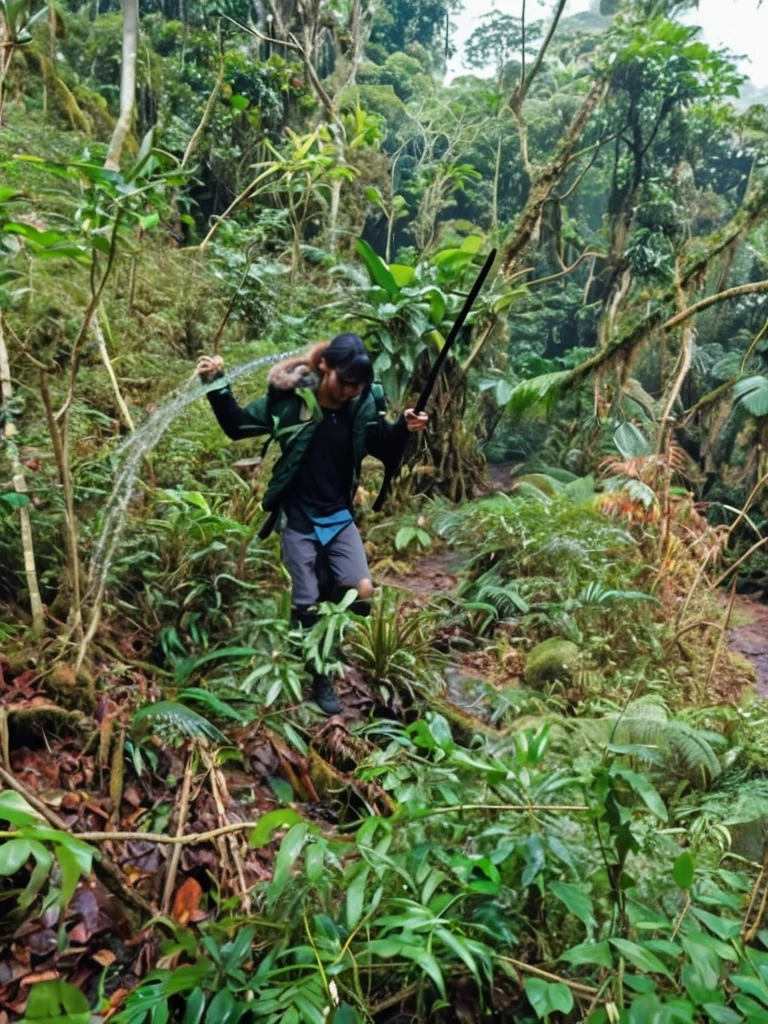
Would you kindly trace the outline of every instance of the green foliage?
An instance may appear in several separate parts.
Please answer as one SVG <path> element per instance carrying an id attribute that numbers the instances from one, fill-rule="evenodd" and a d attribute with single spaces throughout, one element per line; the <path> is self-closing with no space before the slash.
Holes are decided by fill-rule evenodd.
<path id="1" fill-rule="evenodd" d="M 501 495 L 483 499 L 461 510 L 435 505 L 427 517 L 434 531 L 460 550 L 472 552 L 457 594 L 472 616 L 473 626 L 484 632 L 498 619 L 511 617 L 532 643 L 557 633 L 581 645 L 585 642 L 599 661 L 632 663 L 638 646 L 661 660 L 659 644 L 658 601 L 638 585 L 644 574 L 642 558 L 631 535 L 614 525 L 594 506 L 593 481 L 558 481 L 554 477 L 533 475 L 527 491 L 519 481 L 513 496 Z M 615 607 L 632 603 L 633 616 L 617 616 Z"/>
<path id="2" fill-rule="evenodd" d="M 12 47 L 27 44 L 32 41 L 32 28 L 49 14 L 49 9 L 43 5 L 33 12 L 29 0 L 0 0 L 0 15 L 5 27 L 5 45 Z"/>
<path id="3" fill-rule="evenodd" d="M 348 636 L 348 655 L 360 665 L 377 685 L 409 690 L 412 696 L 415 690 L 433 690 L 438 683 L 438 672 L 445 659 L 433 647 L 433 632 L 440 614 L 437 609 L 408 609 L 399 594 L 385 587 L 380 587 L 375 597 L 370 616 L 359 620 Z"/>
<path id="4" fill-rule="evenodd" d="M 733 389 L 733 396 L 736 402 L 742 405 L 748 413 L 758 419 L 768 416 L 768 377 L 754 376 L 737 382 Z"/>
<path id="5" fill-rule="evenodd" d="M 630 703 L 622 713 L 616 716 L 612 734 L 612 742 L 619 745 L 627 744 L 659 752 L 662 774 L 657 781 L 676 784 L 682 779 L 699 789 L 708 789 L 721 772 L 719 760 L 706 733 L 695 729 L 683 721 L 671 720 L 664 704 L 654 698 L 642 698 Z"/>
<path id="6" fill-rule="evenodd" d="M 79 989 L 63 980 L 39 982 L 31 987 L 29 997 L 21 1024 L 55 1024 L 67 1022 L 71 1024 L 89 1024 L 91 1012 L 87 998 Z"/>
<path id="7" fill-rule="evenodd" d="M 600 991 L 591 1021 L 760 1020 L 768 1011 L 767 937 L 742 938 L 751 879 L 722 858 L 740 826 L 766 817 L 765 738 L 758 711 L 747 725 L 734 710 L 690 707 L 704 649 L 683 660 L 672 634 L 676 593 L 691 586 L 684 531 L 670 537 L 670 561 L 659 563 L 651 518 L 630 533 L 602 514 L 603 490 L 616 486 L 650 513 L 660 509 L 656 487 L 612 463 L 612 480 L 595 483 L 602 456 L 650 461 L 675 364 L 673 336 L 603 367 L 599 388 L 565 390 L 573 368 L 649 313 L 674 313 L 674 277 L 740 206 L 747 181 L 758 185 L 767 147 L 761 110 L 742 115 L 720 102 L 739 86 L 731 62 L 675 19 L 687 3 L 602 4 L 618 17 L 606 35 L 557 32 L 523 109 L 534 185 L 499 88 L 474 76 L 445 89 L 433 78 L 452 4 L 429 1 L 377 5 L 367 65 L 327 122 L 304 80 L 306 69 L 220 17 L 251 24 L 249 5 L 146 1 L 136 117 L 158 125 L 122 176 L 101 167 L 106 122 L 93 117 L 94 139 L 48 129 L 58 82 L 117 110 L 121 18 L 112 0 L 94 18 L 66 7 L 46 88 L 15 57 L 1 154 L 8 180 L 0 191 L 0 306 L 7 321 L 21 450 L 31 469 L 28 501 L 47 600 L 61 585 L 64 509 L 29 356 L 48 366 L 55 408 L 66 398 L 72 343 L 94 274 L 116 252 L 117 266 L 102 299 L 112 325 L 109 353 L 136 419 L 191 370 L 231 304 L 232 317 L 220 343 L 229 365 L 354 325 L 364 332 L 391 399 L 398 404 L 415 390 L 454 320 L 489 232 L 505 245 L 596 75 L 607 83 L 565 178 L 553 181 L 525 259 L 485 293 L 456 349 L 457 394 L 438 397 L 459 428 L 434 439 L 460 449 L 477 435 L 519 465 L 511 493 L 455 508 L 437 503 L 390 526 L 394 550 L 410 555 L 442 542 L 467 556 L 458 595 L 423 608 L 382 589 L 367 620 L 328 604 L 308 637 L 291 628 L 275 544 L 256 540 L 263 471 L 254 483 L 238 476 L 212 418 L 194 406 L 156 450 L 128 504 L 125 541 L 109 574 L 103 627 L 90 654 L 102 661 L 111 637 L 168 691 L 136 712 L 127 750 L 135 770 L 158 762 L 153 740 L 225 746 L 233 724 L 265 720 L 313 762 L 311 718 L 303 708 L 305 661 L 332 671 L 340 649 L 387 698 L 406 694 L 406 724 L 380 720 L 349 726 L 363 753 L 343 765 L 350 796 L 333 788 L 322 798 L 345 823 L 316 825 L 314 808 L 278 808 L 265 814 L 250 839 L 274 872 L 252 890 L 253 916 L 211 887 L 205 920 L 189 930 L 158 922 L 167 937 L 155 972 L 130 993 L 116 1018 L 122 1023 L 363 1020 L 396 989 L 416 993 L 403 1011 L 427 1021 L 455 998 L 455 981 L 472 978 L 484 1013 L 500 974 L 510 974 L 521 1020 L 576 1013 L 567 984 L 519 974 L 514 958 Z M 696 314 L 697 351 L 672 414 L 677 425 L 708 390 L 735 377 L 734 411 L 706 405 L 685 428 L 691 489 L 716 472 L 746 496 L 757 467 L 749 439 L 766 414 L 760 296 L 755 293 Z M 101 528 L 119 440 L 114 397 L 99 357 L 86 338 L 71 416 L 70 458 L 84 556 Z M 91 851 L 1 795 L 10 827 L 0 844 L 4 896 L 64 905 L 91 865 Z M 751 220 L 694 278 L 696 289 L 764 278 L 765 232 Z M 0 494 L 0 558 L 13 621 L 1 634 L 19 642 L 15 611 L 24 582 L 16 512 L 22 499 Z M 323 4 L 317 75 L 330 93 L 347 73 L 348 5 Z M 26 1020 L 87 1020 L 91 1009 L 63 981 L 32 986 Z M 568 671 L 534 693 L 519 681 L 540 640 L 575 654 Z M 494 53 L 502 85 L 517 75 L 518 27 L 495 15 L 480 45 Z M 462 641 L 491 679 L 476 687 L 442 680 Z M 178 168 L 216 80 L 221 57 L 222 84 L 187 171 Z M 218 224 L 205 258 L 173 249 Z M 371 792 L 392 801 L 393 816 L 374 815 Z M 258 175 L 258 181 L 230 218 L 216 220 Z M 334 248 L 326 232 L 342 188 Z M 749 529 L 763 531 L 763 511 L 756 502 Z M 289 26 L 302 39 L 304 6 Z"/>
<path id="8" fill-rule="evenodd" d="M 26 910 L 35 903 L 48 880 L 49 884 L 44 906 L 56 905 L 63 911 L 69 903 L 81 878 L 89 879 L 95 851 L 85 843 L 66 833 L 51 827 L 13 790 L 5 790 L 0 795 L 0 819 L 9 823 L 14 829 L 0 840 L 0 877 L 15 878 L 26 871 L 29 863 L 34 861 L 34 866 L 29 872 L 25 887 L 16 895 L 19 908 Z"/>
<path id="9" fill-rule="evenodd" d="M 134 716 L 132 726 L 134 734 L 139 739 L 151 730 L 153 734 L 163 737 L 167 742 L 180 741 L 207 741 L 218 746 L 227 745 L 226 737 L 211 723 L 204 717 L 187 706 L 174 701 L 161 701 L 141 708 Z"/>

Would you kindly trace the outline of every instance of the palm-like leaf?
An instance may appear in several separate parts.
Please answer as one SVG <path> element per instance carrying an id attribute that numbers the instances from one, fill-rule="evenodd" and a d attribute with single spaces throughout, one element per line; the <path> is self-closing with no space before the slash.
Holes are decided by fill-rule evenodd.
<path id="1" fill-rule="evenodd" d="M 545 374 L 522 381 L 513 388 L 506 404 L 506 410 L 514 418 L 522 418 L 527 416 L 542 415 L 549 413 L 553 407 L 559 395 L 560 389 L 571 376 L 571 370 L 563 370 Z"/>
<path id="2" fill-rule="evenodd" d="M 768 377 L 759 375 L 740 380 L 734 385 L 733 392 L 734 401 L 739 404 L 751 415 L 757 418 L 768 416 Z"/>
<path id="3" fill-rule="evenodd" d="M 162 701 L 142 707 L 134 716 L 132 725 L 135 734 L 139 736 L 154 732 L 171 742 L 183 740 L 191 740 L 196 741 L 205 740 L 217 746 L 228 746 L 228 740 L 220 730 L 200 714 L 180 703 L 173 701 Z"/>

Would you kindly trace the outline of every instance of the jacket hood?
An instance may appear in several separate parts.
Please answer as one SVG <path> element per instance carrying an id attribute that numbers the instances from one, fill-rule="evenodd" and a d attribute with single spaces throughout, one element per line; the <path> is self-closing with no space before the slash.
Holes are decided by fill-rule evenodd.
<path id="1" fill-rule="evenodd" d="M 319 368 L 319 362 L 329 342 L 322 342 L 311 346 L 303 355 L 291 357 L 276 363 L 268 373 L 267 380 L 269 388 L 281 391 L 292 391 L 298 388 L 307 388 L 314 391 L 320 383 L 321 375 Z"/>

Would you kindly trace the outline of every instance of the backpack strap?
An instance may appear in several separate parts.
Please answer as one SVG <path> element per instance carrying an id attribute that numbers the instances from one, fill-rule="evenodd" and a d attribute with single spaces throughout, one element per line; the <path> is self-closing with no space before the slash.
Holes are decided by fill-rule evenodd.
<path id="1" fill-rule="evenodd" d="M 385 393 L 382 384 L 375 380 L 370 386 L 370 393 L 374 401 L 376 411 L 379 416 L 385 416 L 387 411 L 387 406 Z"/>

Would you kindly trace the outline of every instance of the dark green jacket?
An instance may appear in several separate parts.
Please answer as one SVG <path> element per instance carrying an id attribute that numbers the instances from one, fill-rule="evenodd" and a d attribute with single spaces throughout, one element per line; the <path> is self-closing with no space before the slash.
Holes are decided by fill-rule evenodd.
<path id="1" fill-rule="evenodd" d="M 319 380 L 301 360 L 287 360 L 273 368 L 268 378 L 269 388 L 265 396 L 242 407 L 236 401 L 228 383 L 223 383 L 221 390 L 208 391 L 209 401 L 220 425 L 227 435 L 234 440 L 268 435 L 280 445 L 281 453 L 274 466 L 262 503 L 265 511 L 278 512 L 284 495 L 299 470 L 313 434 L 323 415 L 313 395 Z M 382 386 L 375 382 L 357 398 L 351 400 L 352 458 L 351 486 L 348 498 L 351 509 L 364 455 L 372 455 L 389 468 L 400 453 L 408 432 L 403 416 L 391 424 L 385 417 L 385 401 Z M 280 387 L 277 383 L 295 386 Z"/>

